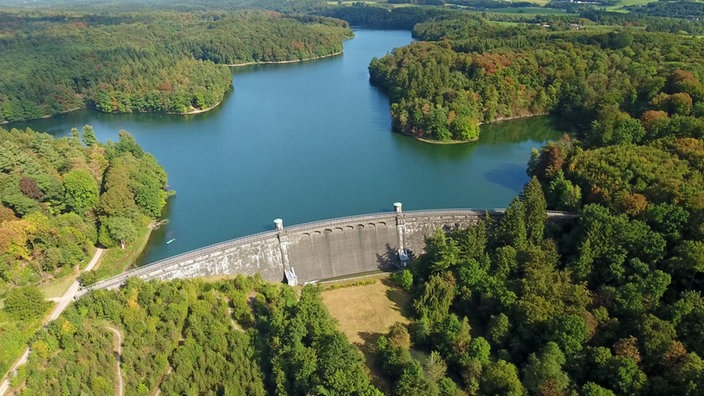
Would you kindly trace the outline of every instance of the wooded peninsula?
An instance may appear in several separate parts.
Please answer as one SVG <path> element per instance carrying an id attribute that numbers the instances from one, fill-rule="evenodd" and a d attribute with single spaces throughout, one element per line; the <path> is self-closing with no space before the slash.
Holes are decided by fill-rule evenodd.
<path id="1" fill-rule="evenodd" d="M 569 134 L 534 151 L 526 170 L 531 179 L 500 218 L 488 218 L 466 229 L 439 229 L 426 240 L 426 247 L 390 277 L 387 295 L 405 296 L 404 319 L 381 332 L 367 333 L 359 351 L 340 330 L 334 307 L 324 305 L 325 286 L 290 287 L 241 276 L 230 279 L 160 282 L 131 279 L 120 290 L 92 292 L 75 302 L 60 318 L 36 333 L 48 308 L 35 283 L 85 259 L 95 246 L 122 248 L 160 214 L 168 196 L 165 170 L 124 130 L 118 142 L 98 143 L 89 126 L 60 139 L 29 130 L 0 130 L 0 345 L 0 369 L 6 370 L 25 344 L 32 346 L 29 362 L 12 378 L 13 394 L 111 394 L 123 377 L 125 394 L 312 395 L 699 395 L 704 393 L 704 52 L 697 2 L 666 2 L 609 12 L 621 2 L 511 6 L 498 0 L 465 0 L 442 7 L 385 4 L 256 3 L 271 10 L 109 12 L 77 14 L 33 10 L 0 14 L 0 113 L 5 121 L 31 118 L 87 106 L 103 111 L 185 112 L 217 104 L 231 84 L 229 70 L 218 64 L 294 60 L 336 53 L 350 33 L 349 25 L 411 29 L 419 41 L 369 63 L 370 80 L 389 96 L 394 129 L 420 139 L 468 141 L 479 138 L 478 123 L 549 112 L 559 117 Z M 546 209 L 564 210 L 576 215 L 572 222 L 548 222 Z M 122 353 L 114 356 L 115 330 L 122 338 Z"/>
<path id="2" fill-rule="evenodd" d="M 151 112 L 185 114 L 211 108 L 219 104 L 232 85 L 231 71 L 225 65 L 295 61 L 341 53 L 342 41 L 353 36 L 346 22 L 330 18 L 311 16 L 290 16 L 271 11 L 207 11 L 186 13 L 166 10 L 101 14 L 45 11 L 0 12 L 0 94 L 0 122 L 27 120 L 88 107 L 105 112 Z"/>
<path id="3" fill-rule="evenodd" d="M 371 60 L 370 69 L 371 81 L 388 93 L 391 99 L 394 128 L 403 133 L 424 139 L 469 141 L 479 138 L 478 124 L 501 119 L 550 113 L 570 120 L 574 130 L 599 129 L 590 139 L 601 139 L 605 143 L 638 143 L 645 133 L 634 118 L 646 117 L 645 125 L 656 112 L 699 125 L 704 114 L 704 88 L 696 76 L 703 72 L 704 49 L 699 38 L 617 27 L 610 31 L 583 29 L 548 31 L 550 24 L 509 26 L 492 24 L 475 15 L 459 15 L 416 24 L 412 33 L 420 42 L 397 50 L 384 58 Z M 692 132 L 699 138 L 703 132 Z"/>

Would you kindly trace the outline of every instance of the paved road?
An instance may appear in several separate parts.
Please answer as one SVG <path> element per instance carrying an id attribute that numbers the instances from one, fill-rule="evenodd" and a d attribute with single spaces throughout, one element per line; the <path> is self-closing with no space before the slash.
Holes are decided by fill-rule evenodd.
<path id="1" fill-rule="evenodd" d="M 45 325 L 59 317 L 73 299 L 78 294 L 79 284 L 77 279 L 68 289 L 62 297 L 53 301 L 57 301 L 57 305 L 52 311 L 49 317 L 45 320 L 44 325 Z M 26 363 L 30 351 L 28 346 L 20 358 L 12 367 L 10 373 L 14 374 L 18 368 Z M 96 265 L 103 253 L 105 249 L 97 249 L 91 261 L 83 271 L 90 271 Z M 10 375 L 7 375 L 0 385 L 0 395 L 5 395 L 9 388 L 9 379 Z"/>

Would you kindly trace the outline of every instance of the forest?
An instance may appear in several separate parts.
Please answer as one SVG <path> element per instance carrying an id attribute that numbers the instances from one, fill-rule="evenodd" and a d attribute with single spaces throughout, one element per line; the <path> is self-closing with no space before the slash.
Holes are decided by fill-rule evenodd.
<path id="1" fill-rule="evenodd" d="M 417 24 L 413 32 L 420 41 L 370 63 L 371 80 L 390 94 L 394 126 L 404 133 L 434 139 L 467 139 L 457 120 L 464 116 L 476 122 L 548 112 L 568 119 L 570 134 L 535 151 L 526 171 L 533 177 L 499 221 L 486 220 L 465 230 L 439 230 L 427 241 L 426 252 L 393 278 L 412 295 L 413 322 L 409 326 L 396 325 L 377 341 L 378 366 L 393 381 L 395 394 L 459 394 L 457 388 L 468 394 L 553 395 L 696 395 L 704 392 L 704 367 L 702 342 L 704 249 L 704 134 L 702 48 L 698 38 L 618 28 L 609 32 L 552 32 L 529 26 L 500 27 L 478 18 L 451 18 Z M 580 214 L 575 223 L 561 225 L 546 223 L 545 207 Z M 419 350 L 429 355 L 423 364 L 411 352 Z"/>
<path id="2" fill-rule="evenodd" d="M 369 68 L 371 82 L 387 92 L 392 103 L 393 127 L 400 132 L 424 139 L 466 141 L 478 138 L 478 124 L 508 118 L 542 114 L 555 114 L 570 119 L 579 129 L 589 125 L 601 115 L 614 111 L 635 120 L 649 110 L 668 112 L 668 117 L 683 118 L 696 124 L 704 114 L 700 81 L 693 76 L 703 75 L 701 66 L 704 52 L 698 38 L 628 29 L 620 29 L 607 32 L 579 31 L 548 31 L 534 24 L 506 27 L 494 24 L 478 16 L 466 16 L 418 23 L 414 28 L 414 36 L 421 41 L 399 49 L 383 58 L 372 60 Z M 667 80 L 678 75 L 687 75 L 692 87 L 675 87 Z M 680 99 L 686 103 L 679 110 L 674 108 Z M 692 131 L 693 137 L 700 137 L 700 132 Z"/>
<path id="3" fill-rule="evenodd" d="M 4 71 L 0 76 L 0 122 L 26 120 L 87 107 L 106 112 L 142 112 L 187 113 L 210 108 L 218 104 L 232 85 L 231 71 L 224 65 L 249 63 L 300 60 L 339 53 L 342 49 L 342 41 L 353 36 L 346 22 L 317 16 L 289 16 L 270 11 L 215 11 L 181 12 L 165 10 L 152 10 L 141 12 L 87 13 L 40 10 L 42 11 L 0 12 L 0 66 Z"/>
<path id="4" fill-rule="evenodd" d="M 122 248 L 148 232 L 148 227 L 160 216 L 169 194 L 166 190 L 167 174 L 151 154 L 145 153 L 128 132 L 121 131 L 117 142 L 99 143 L 91 126 L 72 130 L 70 137 L 57 138 L 30 130 L 0 129 L 0 300 L 4 307 L 0 312 L 0 371 L 5 372 L 37 329 L 50 304 L 36 286 L 47 286 L 77 271 L 77 267 L 87 264 L 96 246 Z"/>
<path id="5" fill-rule="evenodd" d="M 116 387 L 115 331 L 122 335 L 121 367 L 126 394 L 219 394 L 292 395 L 381 394 L 369 372 L 379 376 L 393 395 L 699 395 L 704 393 L 704 173 L 704 50 L 698 37 L 663 32 L 635 16 L 635 29 L 621 26 L 624 17 L 594 13 L 620 25 L 603 29 L 571 30 L 568 19 L 556 16 L 557 28 L 515 22 L 496 24 L 479 15 L 435 13 L 425 8 L 421 11 L 398 11 L 420 41 L 370 63 L 370 80 L 390 96 L 394 129 L 423 139 L 464 141 L 479 138 L 477 124 L 512 117 L 548 113 L 567 119 L 565 136 L 534 151 L 526 168 L 530 180 L 500 218 L 488 218 L 466 229 L 438 229 L 406 267 L 390 276 L 411 298 L 408 309 L 409 324 L 397 323 L 374 341 L 371 363 L 365 368 L 361 353 L 347 341 L 322 303 L 320 286 L 294 288 L 245 277 L 219 281 L 183 280 L 165 283 L 132 279 L 120 290 L 91 292 L 31 339 L 30 361 L 11 382 L 18 394 L 110 394 Z M 29 131 L 0 131 L 0 245 L 9 264 L 0 275 L 5 283 L 24 284 L 41 274 L 62 269 L 68 259 L 85 258 L 93 244 L 119 245 L 130 242 L 123 226 L 151 220 L 164 203 L 166 176 L 153 157 L 144 153 L 125 131 L 118 142 L 97 143 L 89 126 L 61 140 Z M 32 287 L 16 287 L 6 294 L 1 316 L 36 322 L 46 310 L 46 303 Z M 383 25 L 395 23 L 365 6 L 353 6 L 344 11 Z M 568 211 L 576 218 L 563 222 L 548 221 L 547 208 Z"/>
<path id="6" fill-rule="evenodd" d="M 166 283 L 148 282 L 132 279 L 119 291 L 98 291 L 80 300 L 54 322 L 33 341 L 30 361 L 13 381 L 21 395 L 55 394 L 112 394 L 116 381 L 116 358 L 112 351 L 113 336 L 110 326 L 121 332 L 123 341 L 121 361 L 125 395 L 147 395 L 159 389 L 166 394 L 273 395 L 301 395 L 308 394 L 331 395 L 382 395 L 370 382 L 370 376 L 363 366 L 361 353 L 340 333 L 321 300 L 319 287 L 307 286 L 298 293 L 288 286 L 266 283 L 257 278 L 240 277 L 211 284 L 195 280 L 182 280 Z"/>
<path id="7" fill-rule="evenodd" d="M 487 219 L 468 229 L 437 231 L 427 242 L 426 253 L 411 263 L 409 268 L 393 276 L 412 296 L 413 322 L 407 326 L 397 324 L 377 341 L 378 365 L 393 382 L 395 394 L 461 394 L 458 388 L 467 394 L 542 395 L 698 395 L 704 388 L 704 366 L 701 330 L 704 307 L 701 291 L 704 283 L 704 254 L 702 207 L 655 197 L 636 215 L 613 206 L 599 198 L 574 194 L 580 185 L 572 185 L 572 200 L 579 208 L 579 218 L 574 223 L 561 226 L 546 222 L 544 190 L 552 191 L 556 184 L 570 185 L 570 181 L 559 175 L 557 183 L 541 184 L 535 175 L 498 221 Z M 410 352 L 419 349 L 430 355 L 422 366 Z M 540 174 L 547 169 L 537 165 L 532 171 Z M 698 155 L 704 154 L 700 140 Z M 563 170 L 546 167 L 558 174 Z M 543 153 L 555 152 L 545 147 Z M 626 175 L 631 170 L 620 168 Z M 704 190 L 698 185 L 700 197 Z"/>
<path id="8" fill-rule="evenodd" d="M 166 173 L 151 154 L 145 153 L 128 132 L 121 131 L 117 142 L 99 143 L 90 125 L 81 130 L 73 129 L 70 137 L 57 138 L 30 130 L 0 130 L 0 286 L 24 286 L 72 269 L 74 264 L 84 262 L 96 244 L 105 247 L 124 246 L 134 240 L 145 227 L 160 216 L 168 195 Z"/>
<path id="9" fill-rule="evenodd" d="M 633 13 L 651 16 L 682 18 L 696 20 L 700 20 L 703 15 L 704 17 L 704 4 L 696 1 L 658 1 L 638 6 L 633 5 L 625 7 L 628 10 Z"/>
<path id="10" fill-rule="evenodd" d="M 98 13 L 130 12 L 146 10 L 176 10 L 186 12 L 206 11 L 219 10 L 223 11 L 263 9 L 287 13 L 305 13 L 315 9 L 325 8 L 326 4 L 324 0 L 290 0 L 283 2 L 279 0 L 196 0 L 180 3 L 176 3 L 170 0 L 154 0 L 147 2 L 133 2 L 121 0 L 63 0 L 59 3 L 55 0 L 33 0 L 29 2 L 25 0 L 5 0 L 3 4 L 12 9 L 28 10 L 37 9 L 59 9 L 73 12 L 78 10 L 83 11 L 89 9 Z"/>
<path id="11" fill-rule="evenodd" d="M 441 8 L 431 7 L 410 7 L 388 8 L 376 5 L 368 5 L 364 3 L 355 3 L 350 6 L 333 7 L 325 9 L 314 10 L 315 14 L 337 18 L 347 21 L 351 26 L 363 26 L 367 28 L 378 29 L 392 29 L 411 30 L 417 23 L 434 18 L 451 15 L 451 11 L 445 10 Z"/>

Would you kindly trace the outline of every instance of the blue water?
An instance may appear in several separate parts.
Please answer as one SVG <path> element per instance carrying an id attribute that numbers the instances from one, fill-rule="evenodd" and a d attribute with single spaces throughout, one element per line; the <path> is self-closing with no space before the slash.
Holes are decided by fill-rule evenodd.
<path id="1" fill-rule="evenodd" d="M 99 141 L 116 140 L 119 130 L 126 130 L 166 168 L 170 186 L 177 194 L 170 199 L 164 215 L 170 222 L 154 232 L 141 261 L 145 263 L 232 238 L 273 229 L 273 218 L 282 218 L 287 225 L 335 217 L 391 210 L 394 201 L 403 201 L 405 210 L 462 207 L 489 208 L 504 207 L 527 181 L 525 170 L 531 149 L 559 136 L 547 117 L 518 120 L 483 127 L 480 141 L 468 144 L 446 146 L 425 144 L 392 132 L 388 98 L 369 84 L 367 66 L 373 56 L 381 57 L 394 48 L 411 43 L 410 32 L 358 30 L 355 38 L 346 42 L 342 56 L 298 64 L 264 65 L 233 69 L 235 89 L 219 107 L 208 113 L 186 116 L 142 114 L 105 114 L 86 110 L 13 125 L 66 136 L 72 127 L 93 126 Z"/>

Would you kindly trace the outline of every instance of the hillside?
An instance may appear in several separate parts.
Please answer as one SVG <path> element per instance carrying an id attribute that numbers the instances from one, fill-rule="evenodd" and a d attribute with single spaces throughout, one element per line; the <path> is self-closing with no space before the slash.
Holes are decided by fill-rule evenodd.
<path id="1" fill-rule="evenodd" d="M 253 11 L 217 11 L 179 12 L 166 10 L 126 11 L 108 13 L 52 10 L 41 9 L 40 11 L 0 12 L 0 68 L 6 71 L 0 76 L 0 122 L 32 119 L 87 107 L 106 112 L 138 112 L 185 113 L 206 110 L 220 103 L 232 84 L 231 72 L 225 65 L 258 62 L 294 61 L 340 53 L 343 41 L 352 35 L 345 22 L 321 17 L 293 17 L 273 12 Z"/>
<path id="2" fill-rule="evenodd" d="M 13 380 L 15 394 L 110 394 L 122 378 L 126 394 L 379 395 L 382 389 L 391 395 L 704 395 L 704 48 L 691 31 L 666 32 L 673 27 L 692 27 L 689 20 L 584 10 L 591 23 L 574 15 L 549 17 L 511 16 L 498 22 L 481 14 L 422 8 L 397 13 L 356 4 L 343 12 L 378 24 L 413 24 L 417 42 L 370 62 L 370 79 L 390 97 L 394 128 L 415 138 L 465 141 L 478 138 L 478 123 L 545 113 L 559 115 L 569 134 L 534 151 L 526 170 L 531 179 L 500 218 L 482 220 L 467 228 L 438 229 L 408 266 L 390 277 L 405 293 L 383 284 L 324 292 L 316 285 L 294 288 L 245 277 L 216 281 L 146 282 L 132 278 L 121 290 L 90 292 L 32 339 L 30 361 Z M 166 199 L 164 170 L 124 131 L 118 143 L 98 144 L 89 127 L 60 140 L 30 131 L 0 131 L 0 242 L 3 283 L 19 286 L 66 269 L 71 262 L 83 259 L 96 241 L 107 246 L 129 244 L 136 228 L 158 215 Z M 8 290 L 0 317 L 24 324 L 44 315 L 47 304 L 32 285 Z M 174 41 L 174 48 L 194 48 L 226 64 L 229 54 L 198 45 L 198 37 Z M 284 19 L 297 26 L 305 17 L 246 11 L 237 18 Z M 313 24 L 336 37 L 348 27 L 337 20 L 312 18 Z M 547 209 L 566 210 L 578 216 L 571 222 L 547 223 Z M 345 333 L 364 344 L 365 357 L 349 341 Z M 116 336 L 123 341 L 119 358 L 114 354 Z M 255 59 L 281 59 L 273 51 Z M 337 324 L 324 305 L 343 319 Z"/>
<path id="3" fill-rule="evenodd" d="M 248 395 L 313 393 L 375 395 L 380 394 L 371 384 L 362 364 L 362 356 L 335 327 L 335 323 L 323 305 L 318 288 L 307 286 L 301 291 L 300 299 L 290 287 L 266 284 L 254 278 L 238 278 L 213 284 L 187 280 L 167 283 L 145 283 L 134 279 L 119 291 L 100 291 L 82 299 L 38 337 L 32 344 L 33 353 L 27 367 L 16 380 L 20 394 L 60 393 L 111 394 L 117 381 L 110 326 L 122 332 L 121 370 L 126 394 L 150 394 L 159 389 L 166 394 L 217 394 Z"/>
<path id="4" fill-rule="evenodd" d="M 414 27 L 414 36 L 423 41 L 398 49 L 383 58 L 371 60 L 370 69 L 371 81 L 390 96 L 394 129 L 421 139 L 469 141 L 478 138 L 478 124 L 508 118 L 549 113 L 569 118 L 574 130 L 583 130 L 599 118 L 603 127 L 618 122 L 628 123 L 650 110 L 667 112 L 672 117 L 686 117 L 696 124 L 704 114 L 701 79 L 703 51 L 699 39 L 630 29 L 616 29 L 610 32 L 580 31 L 550 32 L 539 26 L 523 25 L 502 27 L 475 16 L 458 17 L 420 23 Z M 615 136 L 612 131 L 604 130 L 589 139 L 605 139 L 603 143 L 626 142 L 638 143 L 644 136 Z M 692 132 L 692 137 L 701 137 L 700 132 Z"/>

